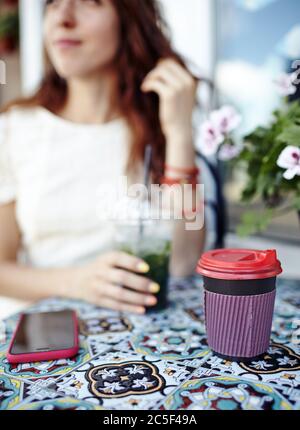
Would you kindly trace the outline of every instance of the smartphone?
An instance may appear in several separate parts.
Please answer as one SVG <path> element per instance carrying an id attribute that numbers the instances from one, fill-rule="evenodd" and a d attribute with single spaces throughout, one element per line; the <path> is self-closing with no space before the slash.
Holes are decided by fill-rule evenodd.
<path id="1" fill-rule="evenodd" d="M 17 327 L 11 340 L 7 354 L 8 363 L 23 363 L 32 362 L 53 360 L 74 357 L 78 352 L 79 347 L 78 324 L 77 316 L 75 312 L 71 310 L 64 310 L 56 312 L 32 313 L 25 313 L 21 314 Z"/>

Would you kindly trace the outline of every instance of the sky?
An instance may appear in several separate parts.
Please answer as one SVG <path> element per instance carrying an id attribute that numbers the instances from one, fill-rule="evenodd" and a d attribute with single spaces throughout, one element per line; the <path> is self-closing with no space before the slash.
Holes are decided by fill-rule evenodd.
<path id="1" fill-rule="evenodd" d="M 259 65 L 263 64 L 271 53 L 283 55 L 282 46 L 283 41 L 291 30 L 298 25 L 300 25 L 300 0 L 218 0 L 218 27 L 219 52 L 223 59 L 233 59 L 238 58 L 242 60 L 250 61 L 254 64 Z"/>

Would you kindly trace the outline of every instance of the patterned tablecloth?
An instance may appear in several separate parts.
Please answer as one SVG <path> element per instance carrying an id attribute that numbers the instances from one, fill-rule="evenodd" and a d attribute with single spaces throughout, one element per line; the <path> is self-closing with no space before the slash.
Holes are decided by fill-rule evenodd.
<path id="1" fill-rule="evenodd" d="M 14 315 L 3 322 L 0 337 L 0 409 L 100 409 L 117 410 L 140 409 L 180 410 L 225 409 L 286 409 L 300 409 L 300 347 L 299 343 L 300 309 L 300 282 L 279 279 L 271 345 L 263 359 L 246 364 L 229 362 L 214 356 L 207 347 L 202 300 L 202 282 L 200 277 L 183 282 L 170 282 L 170 308 L 165 312 L 144 316 L 125 315 L 102 309 L 86 303 L 56 299 L 48 299 L 33 306 L 29 311 L 45 311 L 71 308 L 76 310 L 80 319 L 80 353 L 73 359 L 17 365 L 9 365 L 5 356 L 7 346 L 18 317 Z"/>

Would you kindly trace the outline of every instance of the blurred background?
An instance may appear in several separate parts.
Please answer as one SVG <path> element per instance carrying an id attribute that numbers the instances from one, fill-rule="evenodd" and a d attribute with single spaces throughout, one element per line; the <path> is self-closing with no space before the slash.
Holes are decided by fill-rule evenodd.
<path id="1" fill-rule="evenodd" d="M 273 82 L 280 73 L 290 71 L 293 61 L 300 58 L 300 0 L 160 0 L 167 21 L 169 25 L 173 43 L 185 58 L 193 71 L 213 84 L 213 92 L 205 82 L 200 86 L 199 95 L 202 102 L 202 109 L 199 122 L 205 117 L 209 109 L 223 103 L 229 103 L 234 106 L 242 113 L 243 122 L 239 132 L 242 136 L 257 126 L 266 124 L 270 121 L 272 112 L 280 103 L 280 98 L 274 90 Z M 298 213 L 295 211 L 274 220 L 266 231 L 260 234 L 242 239 L 236 235 L 236 226 L 244 209 L 240 201 L 240 193 L 245 181 L 245 173 L 227 171 L 225 176 L 221 175 L 222 166 L 210 160 L 218 175 L 218 182 L 205 161 L 201 161 L 206 189 L 208 237 L 207 247 L 224 245 L 230 247 L 277 248 L 280 256 L 285 261 L 285 277 L 300 278 L 300 268 L 298 263 L 300 256 L 300 229 Z M 42 47 L 42 16 L 43 0 L 0 0 L 0 59 L 5 62 L 6 84 L 0 84 L 0 105 L 18 96 L 30 94 L 38 85 L 43 72 Z"/>

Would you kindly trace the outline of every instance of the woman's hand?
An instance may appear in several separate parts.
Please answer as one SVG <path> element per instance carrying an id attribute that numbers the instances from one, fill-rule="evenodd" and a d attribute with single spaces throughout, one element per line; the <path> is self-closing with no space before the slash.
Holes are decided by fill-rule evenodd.
<path id="1" fill-rule="evenodd" d="M 186 137 L 190 137 L 192 132 L 192 116 L 196 98 L 197 82 L 188 71 L 173 59 L 164 59 L 159 61 L 158 65 L 146 76 L 141 87 L 143 92 L 154 92 L 158 94 L 160 101 L 160 120 L 163 132 L 167 140 L 171 141 L 176 137 L 187 141 Z"/>
<path id="2" fill-rule="evenodd" d="M 110 308 L 119 311 L 125 311 L 142 314 L 145 313 L 145 306 L 153 306 L 157 303 L 157 299 L 151 294 L 159 292 L 159 285 L 141 275 L 149 272 L 149 266 L 142 260 L 138 258 L 122 252 L 110 252 L 103 255 L 93 262 L 72 272 L 68 290 L 67 296 L 74 298 L 82 299 L 102 307 Z"/>

